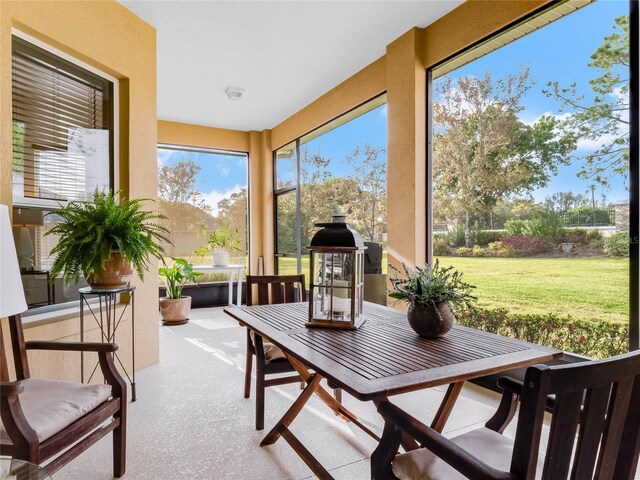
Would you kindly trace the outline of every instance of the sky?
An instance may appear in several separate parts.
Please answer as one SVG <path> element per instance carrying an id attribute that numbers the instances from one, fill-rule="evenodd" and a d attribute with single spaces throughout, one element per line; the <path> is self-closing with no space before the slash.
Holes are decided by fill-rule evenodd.
<path id="1" fill-rule="evenodd" d="M 494 78 L 505 77 L 524 68 L 530 68 L 530 77 L 536 82 L 522 102 L 524 109 L 520 114 L 520 119 L 526 123 L 532 123 L 544 113 L 559 115 L 559 104 L 542 93 L 548 81 L 556 81 L 565 86 L 575 82 L 586 87 L 585 93 L 589 93 L 588 80 L 600 74 L 597 70 L 587 65 L 593 52 L 611 32 L 614 18 L 628 13 L 628 2 L 624 0 L 600 0 L 514 42 L 447 74 L 453 77 L 468 75 L 483 76 L 486 71 L 491 71 Z M 334 176 L 349 175 L 349 170 L 343 159 L 352 153 L 356 146 L 368 143 L 374 146 L 387 146 L 387 108 L 385 104 L 303 145 L 312 153 L 317 153 L 332 159 L 331 169 Z M 247 158 L 243 157 L 188 152 L 202 167 L 196 187 L 203 192 L 205 200 L 215 209 L 219 200 L 247 186 Z M 537 190 L 533 193 L 534 201 L 542 201 L 547 196 L 559 191 L 568 191 L 585 194 L 593 181 L 579 179 L 576 175 L 580 168 L 580 162 L 576 161 L 570 165 L 562 168 L 557 176 L 553 178 L 547 188 Z M 625 179 L 617 178 L 612 180 L 610 189 L 605 190 L 598 185 L 595 193 L 599 198 L 603 193 L 610 202 L 624 201 L 628 199 Z M 158 149 L 158 164 L 175 164 L 183 153 Z M 587 149 L 583 148 L 577 154 L 586 153 Z M 583 143 L 579 147 L 588 146 Z"/>

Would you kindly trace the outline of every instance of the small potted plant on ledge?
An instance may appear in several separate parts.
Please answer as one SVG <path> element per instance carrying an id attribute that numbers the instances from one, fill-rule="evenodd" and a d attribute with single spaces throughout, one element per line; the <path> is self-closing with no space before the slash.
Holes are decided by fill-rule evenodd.
<path id="1" fill-rule="evenodd" d="M 392 288 L 388 295 L 396 300 L 408 302 L 409 306 L 407 313 L 409 324 L 418 335 L 425 338 L 437 338 L 442 336 L 452 328 L 455 318 L 452 306 L 463 306 L 474 310 L 474 302 L 477 298 L 470 293 L 475 286 L 468 284 L 462 280 L 462 275 L 451 267 L 445 268 L 440 266 L 437 259 L 434 264 L 428 264 L 423 268 L 409 268 L 403 264 L 404 278 L 399 277 L 400 272 L 393 265 L 389 266 L 392 273 L 390 280 Z"/>
<path id="2" fill-rule="evenodd" d="M 239 246 L 240 242 L 239 232 L 237 228 L 233 228 L 227 223 L 223 228 L 214 230 L 210 233 L 203 226 L 200 233 L 207 239 L 207 243 L 203 246 L 196 250 L 196 254 L 203 256 L 211 252 L 213 263 L 217 266 L 225 266 L 229 265 L 229 251 L 236 252 L 240 250 Z"/>
<path id="3" fill-rule="evenodd" d="M 159 301 L 160 305 L 160 314 L 164 325 L 178 325 L 187 323 L 191 306 L 191 296 L 182 296 L 182 292 L 184 285 L 188 282 L 195 282 L 198 276 L 204 274 L 193 270 L 193 265 L 185 259 L 172 257 L 174 264 L 170 267 L 163 262 L 164 266 L 159 268 L 159 275 L 162 279 L 166 287 L 166 297 L 161 297 Z"/>
<path id="4" fill-rule="evenodd" d="M 50 212 L 48 216 L 61 217 L 62 221 L 58 223 L 45 234 L 58 236 L 58 244 L 52 249 L 51 254 L 56 256 L 51 271 L 52 283 L 60 273 L 66 286 L 71 282 L 77 283 L 82 274 L 92 288 L 99 289 L 121 288 L 128 286 L 134 269 L 143 280 L 144 272 L 148 269 L 150 255 L 160 259 L 164 251 L 159 242 L 171 243 L 166 236 L 168 230 L 154 222 L 165 217 L 163 215 L 142 210 L 144 199 L 121 200 L 112 192 L 107 193 L 96 190 L 90 203 L 75 201 Z"/>

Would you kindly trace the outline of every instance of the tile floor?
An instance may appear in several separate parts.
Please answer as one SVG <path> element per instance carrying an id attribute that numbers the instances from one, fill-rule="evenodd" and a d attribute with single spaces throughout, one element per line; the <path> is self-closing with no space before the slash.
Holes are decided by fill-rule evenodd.
<path id="1" fill-rule="evenodd" d="M 257 432 L 254 428 L 254 399 L 243 399 L 245 331 L 219 308 L 193 310 L 190 322 L 184 326 L 170 327 L 160 326 L 160 362 L 137 373 L 137 401 L 128 405 L 128 450 L 126 479 L 196 479 L 205 480 L 228 479 L 302 479 L 315 478 L 284 440 L 268 447 L 260 447 L 258 443 L 300 392 L 297 385 L 267 388 L 265 431 Z M 313 398 L 290 428 L 336 479 L 356 480 L 369 478 L 369 456 L 376 444 L 369 436 L 333 415 L 320 400 Z M 459 433 L 480 425 L 494 413 L 498 395 L 472 385 L 464 389 L 445 431 L 447 435 Z M 109 435 L 53 476 L 55 480 L 111 480 L 111 437 Z M 431 419 L 444 393 L 445 387 L 394 397 L 394 402 L 420 418 Z M 360 402 L 345 394 L 344 403 L 380 433 L 383 425 L 372 404 Z"/>

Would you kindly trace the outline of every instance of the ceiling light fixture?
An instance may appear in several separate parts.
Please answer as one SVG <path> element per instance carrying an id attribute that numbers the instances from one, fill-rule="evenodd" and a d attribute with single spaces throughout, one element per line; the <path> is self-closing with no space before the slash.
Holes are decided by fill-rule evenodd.
<path id="1" fill-rule="evenodd" d="M 239 101 L 242 96 L 244 92 L 244 88 L 234 87 L 228 87 L 225 91 L 226 94 L 229 100 L 234 101 Z"/>

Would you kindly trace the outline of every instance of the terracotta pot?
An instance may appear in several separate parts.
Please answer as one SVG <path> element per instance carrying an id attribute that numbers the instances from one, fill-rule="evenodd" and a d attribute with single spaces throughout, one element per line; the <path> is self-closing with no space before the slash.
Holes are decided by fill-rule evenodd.
<path id="1" fill-rule="evenodd" d="M 86 280 L 93 289 L 113 289 L 126 287 L 132 278 L 133 270 L 130 263 L 124 260 L 118 250 L 112 250 L 110 259 L 106 264 L 103 270 L 97 274 L 91 276 Z"/>
<path id="2" fill-rule="evenodd" d="M 438 304 L 416 305 L 411 304 L 408 309 L 407 316 L 409 323 L 412 328 L 420 337 L 427 338 L 436 338 L 441 337 L 451 329 L 455 321 L 455 317 L 450 304 L 447 302 L 439 302 Z"/>
<path id="3" fill-rule="evenodd" d="M 191 296 L 184 296 L 178 299 L 171 299 L 167 297 L 160 297 L 160 313 L 163 323 L 163 324 L 172 325 L 183 324 L 188 321 L 191 305 Z"/>

